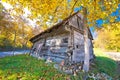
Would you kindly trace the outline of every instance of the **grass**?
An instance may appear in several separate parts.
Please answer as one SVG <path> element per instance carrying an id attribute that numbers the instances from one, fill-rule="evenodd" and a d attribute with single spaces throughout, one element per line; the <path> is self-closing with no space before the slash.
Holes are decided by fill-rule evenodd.
<path id="1" fill-rule="evenodd" d="M 20 80 L 18 79 L 25 80 L 40 80 L 38 79 L 43 80 L 66 80 L 66 78 L 71 78 L 71 80 L 80 80 L 80 77 L 82 74 L 78 76 L 77 77 L 79 78 L 75 79 L 76 77 L 71 76 L 60 72 L 56 70 L 53 66 L 53 64 L 49 64 L 49 65 L 44 62 L 46 61 L 40 60 L 39 60 L 28 55 L 15 55 L 17 56 L 12 56 L 1 58 L 0 59 L 0 80 Z M 92 69 L 90 70 L 90 74 L 91 72 L 94 73 L 103 72 L 108 74 L 109 75 L 113 77 L 115 76 L 115 72 L 117 67 L 117 65 L 115 61 L 111 59 L 101 51 L 98 49 L 94 49 L 94 54 L 95 52 L 96 57 L 94 61 L 94 65 L 92 65 Z"/>
<path id="2" fill-rule="evenodd" d="M 116 74 L 117 64 L 113 59 L 109 58 L 109 56 L 105 54 L 99 49 L 96 49 L 95 47 L 94 52 L 96 57 L 95 60 L 95 66 L 93 68 L 95 69 L 92 71 L 97 72 L 102 72 L 106 73 L 111 76 L 114 77 L 115 77 Z"/>
<path id="3" fill-rule="evenodd" d="M 68 75 L 58 72 L 57 70 L 53 68 L 53 64 L 45 64 L 45 61 L 39 60 L 30 56 L 26 55 L 19 55 L 15 56 L 2 58 L 0 60 L 0 80 L 2 79 L 3 80 L 15 80 L 19 79 L 26 80 L 40 80 L 38 79 L 45 80 L 64 80 L 68 77 L 69 77 Z"/>

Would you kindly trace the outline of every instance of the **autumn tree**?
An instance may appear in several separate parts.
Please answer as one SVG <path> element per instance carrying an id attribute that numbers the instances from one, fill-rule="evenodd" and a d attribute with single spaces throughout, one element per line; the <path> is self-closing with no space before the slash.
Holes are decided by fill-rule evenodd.
<path id="1" fill-rule="evenodd" d="M 95 41 L 95 47 L 100 48 L 106 50 L 119 51 L 120 51 L 120 41 L 119 43 L 120 37 L 120 29 L 119 25 L 120 27 L 120 22 L 116 23 L 114 23 L 106 25 L 106 26 L 98 31 L 98 36 Z"/>
<path id="2" fill-rule="evenodd" d="M 16 13 L 13 8 L 11 9 L 6 9 L 5 8 L 1 9 L 1 10 L 0 16 L 2 16 L 1 20 L 0 21 L 0 49 L 3 50 L 13 50 L 13 51 L 17 48 L 21 49 L 22 48 L 24 49 L 28 47 L 30 48 L 31 42 L 30 44 L 29 40 L 33 34 L 32 30 L 34 29 L 29 25 L 28 24 L 27 20 L 22 15 L 22 13 L 16 14 Z M 3 13 L 5 14 L 1 15 Z"/>
<path id="3" fill-rule="evenodd" d="M 5 9 L 1 3 L 0 4 L 0 50 L 5 49 L 11 47 L 12 43 L 11 45 L 10 35 L 12 34 L 8 33 L 11 31 L 9 31 L 11 27 L 12 26 L 8 27 L 8 25 L 12 25 L 13 24 L 5 19 L 5 18 L 7 14 Z"/>
<path id="4" fill-rule="evenodd" d="M 25 8 L 26 7 L 31 11 L 31 15 L 28 17 L 32 19 L 33 18 L 38 18 L 40 21 L 40 25 L 45 27 L 46 26 L 46 22 L 52 21 L 52 23 L 55 23 L 59 20 L 57 19 L 62 19 L 68 16 L 74 12 L 74 8 L 76 8 L 76 7 L 80 9 L 80 11 L 84 16 L 84 21 L 83 19 L 84 25 L 84 35 L 85 43 L 84 41 L 85 45 L 85 58 L 83 68 L 85 72 L 88 72 L 89 70 L 89 56 L 88 39 L 89 41 L 88 36 L 88 32 L 87 28 L 93 26 L 97 26 L 96 24 L 96 20 L 100 19 L 104 19 L 110 15 L 114 10 L 115 12 L 115 10 L 120 2 L 120 0 L 37 0 L 31 1 L 33 0 L 29 1 L 29 0 L 24 1 L 24 0 L 15 1 L 9 0 L 11 1 L 5 0 L 1 0 L 7 2 L 14 6 L 14 7 L 17 6 L 16 10 L 18 13 L 20 8 L 20 12 L 22 7 Z M 115 17 L 110 17 L 111 19 L 110 23 L 114 21 Z M 19 4 L 21 7 L 18 7 Z"/>

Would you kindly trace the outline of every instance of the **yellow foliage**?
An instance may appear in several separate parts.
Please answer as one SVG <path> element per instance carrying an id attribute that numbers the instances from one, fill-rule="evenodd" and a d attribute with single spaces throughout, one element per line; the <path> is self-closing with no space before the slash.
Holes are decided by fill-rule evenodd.
<path id="1" fill-rule="evenodd" d="M 120 29 L 119 25 L 120 27 L 120 23 L 114 23 L 107 25 L 101 30 L 100 29 L 98 37 L 95 41 L 95 46 L 101 48 L 111 50 L 120 51 Z"/>
<path id="2" fill-rule="evenodd" d="M 77 0 L 71 0 L 69 3 L 68 0 L 17 0 L 19 1 L 13 0 L 1 0 L 4 2 L 10 3 L 11 5 L 16 6 L 16 4 L 18 5 L 22 5 L 17 9 L 15 8 L 16 13 L 20 13 L 23 14 L 21 13 L 25 14 L 20 10 L 23 6 L 24 9 L 24 7 L 28 7 L 28 8 L 32 13 L 32 14 L 31 18 L 35 18 L 39 16 L 40 15 L 42 15 L 43 22 L 40 22 L 44 25 L 47 20 L 49 20 L 49 16 L 53 16 L 54 18 L 51 20 L 55 23 L 59 18 L 62 19 L 70 15 L 70 12 L 74 9 L 73 6 L 76 1 Z M 94 19 L 94 21 L 100 18 L 103 19 L 114 11 L 115 11 L 117 7 L 120 2 L 120 0 L 108 0 L 110 1 L 106 0 L 78 0 L 75 6 L 75 7 L 79 7 L 82 6 L 87 9 L 87 10 L 89 13 L 87 16 L 90 22 L 91 20 L 91 23 Z M 113 20 L 112 18 L 110 22 L 113 22 Z"/>

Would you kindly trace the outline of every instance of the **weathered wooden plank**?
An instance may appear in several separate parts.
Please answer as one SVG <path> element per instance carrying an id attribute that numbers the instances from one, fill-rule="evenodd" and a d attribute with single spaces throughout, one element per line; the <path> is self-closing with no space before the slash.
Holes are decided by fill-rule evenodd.
<path id="1" fill-rule="evenodd" d="M 77 50 L 73 50 L 73 61 L 75 62 L 79 62 L 84 61 L 84 52 L 81 51 L 81 49 Z"/>
<path id="2" fill-rule="evenodd" d="M 69 21 L 69 25 L 70 25 L 78 29 L 79 27 L 77 21 L 77 16 L 72 17 Z"/>
<path id="3" fill-rule="evenodd" d="M 83 45 L 84 43 L 84 38 L 82 34 L 76 31 L 74 31 L 74 44 L 76 44 Z"/>

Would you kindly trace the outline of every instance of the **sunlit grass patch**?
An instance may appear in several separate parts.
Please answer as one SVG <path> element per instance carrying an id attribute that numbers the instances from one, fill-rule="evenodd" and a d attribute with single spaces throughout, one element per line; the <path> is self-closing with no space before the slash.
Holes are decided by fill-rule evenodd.
<path id="1" fill-rule="evenodd" d="M 51 79 L 55 78 L 55 80 L 63 80 L 67 78 L 65 77 L 69 77 L 68 75 L 58 72 L 53 66 L 53 64 L 48 65 L 44 63 L 46 62 L 42 60 L 38 60 L 37 58 L 30 57 L 32 56 L 24 55 L 15 55 L 17 56 L 13 56 L 2 58 L 0 60 L 0 78 L 4 79 L 2 80 L 6 79 L 10 79 L 14 80 L 18 79 L 27 80 L 25 79 L 30 80 L 36 79 L 35 80 L 41 79 L 43 78 L 47 80 L 51 80 Z"/>

